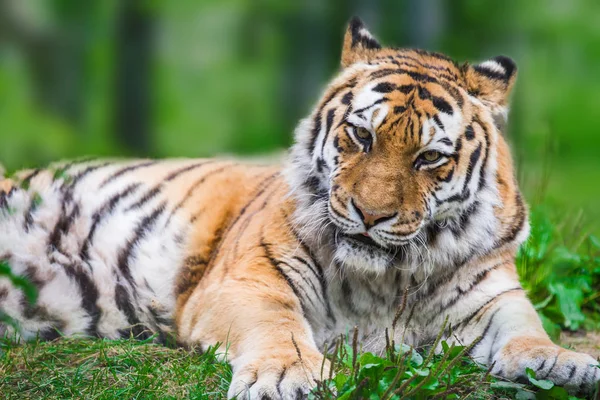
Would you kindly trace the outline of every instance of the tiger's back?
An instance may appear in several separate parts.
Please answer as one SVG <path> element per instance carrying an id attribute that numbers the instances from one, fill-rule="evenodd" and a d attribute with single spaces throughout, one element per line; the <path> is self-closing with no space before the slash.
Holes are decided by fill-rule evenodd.
<path id="1" fill-rule="evenodd" d="M 219 242 L 220 235 L 238 212 L 258 181 L 273 174 L 276 168 L 239 164 L 227 161 L 182 159 L 163 161 L 140 160 L 132 161 L 86 161 L 55 165 L 50 168 L 17 173 L 13 183 L 5 179 L 4 186 L 13 186 L 4 192 L 0 220 L 0 260 L 9 264 L 14 274 L 26 276 L 39 290 L 39 298 L 35 305 L 30 305 L 22 292 L 12 287 L 5 278 L 0 281 L 0 303 L 2 311 L 20 323 L 20 334 L 26 339 L 39 335 L 45 339 L 66 335 L 80 334 L 112 338 L 132 335 L 143 338 L 155 333 L 163 340 L 175 332 L 174 320 L 178 301 L 183 304 L 199 280 L 206 266 L 198 261 L 209 256 Z"/>

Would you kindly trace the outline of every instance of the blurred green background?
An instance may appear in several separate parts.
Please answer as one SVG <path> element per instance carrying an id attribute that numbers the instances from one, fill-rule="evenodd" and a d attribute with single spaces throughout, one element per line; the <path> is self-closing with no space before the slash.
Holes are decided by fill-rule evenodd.
<path id="1" fill-rule="evenodd" d="M 0 0 L 0 161 L 9 170 L 40 165 L 53 160 L 85 155 L 166 156 L 210 156 L 218 154 L 266 154 L 289 146 L 296 121 L 307 114 L 325 84 L 336 73 L 345 24 L 352 15 L 359 15 L 384 44 L 441 51 L 460 61 L 480 61 L 503 53 L 517 60 L 519 72 L 508 132 L 519 168 L 519 177 L 530 202 L 551 204 L 557 214 L 585 209 L 585 219 L 595 222 L 600 215 L 600 133 L 598 117 L 600 110 L 600 4 L 597 0 L 529 0 L 525 1 L 435 0 L 305 0 L 301 1 L 265 0 Z"/>

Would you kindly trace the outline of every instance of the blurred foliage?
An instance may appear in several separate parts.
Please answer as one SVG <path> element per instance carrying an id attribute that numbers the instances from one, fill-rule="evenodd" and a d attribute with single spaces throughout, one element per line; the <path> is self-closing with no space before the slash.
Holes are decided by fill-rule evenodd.
<path id="1" fill-rule="evenodd" d="M 562 216 L 558 225 L 552 221 L 551 212 L 547 209 L 540 207 L 531 212 L 532 231 L 530 238 L 520 250 L 517 260 L 517 266 L 522 283 L 539 314 L 546 330 L 554 339 L 558 339 L 561 329 L 576 331 L 583 328 L 590 330 L 600 330 L 600 245 L 600 240 L 595 236 L 586 234 L 582 229 L 581 213 L 578 217 L 570 218 Z"/>

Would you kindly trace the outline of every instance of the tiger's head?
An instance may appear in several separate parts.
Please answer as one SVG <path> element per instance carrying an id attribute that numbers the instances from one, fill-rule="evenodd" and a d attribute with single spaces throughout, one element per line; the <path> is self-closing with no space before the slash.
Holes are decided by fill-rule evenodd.
<path id="1" fill-rule="evenodd" d="M 307 238 L 324 240 L 323 245 L 331 245 L 334 257 L 341 265 L 378 273 L 402 262 L 417 265 L 457 264 L 495 247 L 518 245 L 527 235 L 526 210 L 514 179 L 510 154 L 501 131 L 507 112 L 507 100 L 516 77 L 516 65 L 510 58 L 500 56 L 476 65 L 460 65 L 443 55 L 419 50 L 382 47 L 356 17 L 350 23 L 345 35 L 341 59 L 342 71 L 329 86 L 313 113 L 298 126 L 287 177 L 297 202 L 296 221 Z"/>

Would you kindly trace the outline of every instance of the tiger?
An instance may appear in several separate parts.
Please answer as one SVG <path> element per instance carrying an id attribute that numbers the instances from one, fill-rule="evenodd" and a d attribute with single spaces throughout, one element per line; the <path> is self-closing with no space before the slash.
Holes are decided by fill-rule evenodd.
<path id="1" fill-rule="evenodd" d="M 574 393 L 589 393 L 600 379 L 599 363 L 588 355 L 561 348 L 549 339 L 519 280 L 514 262 L 517 250 L 529 235 L 528 209 L 516 181 L 513 163 L 504 132 L 510 94 L 518 72 L 514 60 L 502 55 L 477 64 L 459 64 L 443 54 L 414 49 L 383 47 L 356 16 L 349 22 L 344 36 L 339 75 L 332 80 L 311 114 L 296 126 L 294 143 L 284 161 L 272 165 L 224 159 L 105 160 L 81 159 L 16 173 L 0 182 L 0 259 L 38 288 L 38 301 L 32 304 L 6 277 L 0 280 L 0 311 L 18 324 L 3 327 L 4 333 L 25 340 L 78 336 L 116 339 L 134 337 L 204 349 L 218 344 L 226 345 L 226 358 L 233 370 L 228 398 L 271 399 L 304 399 L 331 367 L 324 354 L 336 338 L 356 328 L 363 351 L 384 352 L 388 329 L 395 321 L 400 328 L 389 330 L 392 339 L 414 347 L 430 345 L 441 331 L 447 343 L 470 344 L 470 356 L 494 375 L 511 380 L 526 379 L 526 368 Z M 403 304 L 409 312 L 397 314 Z"/>

